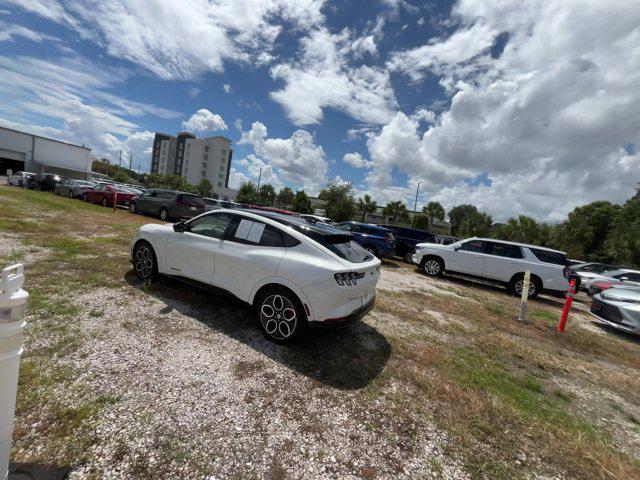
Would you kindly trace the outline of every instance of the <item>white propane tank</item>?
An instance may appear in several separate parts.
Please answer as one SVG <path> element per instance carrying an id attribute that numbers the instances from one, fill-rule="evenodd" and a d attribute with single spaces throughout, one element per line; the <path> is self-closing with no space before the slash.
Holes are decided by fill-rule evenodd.
<path id="1" fill-rule="evenodd" d="M 3 269 L 0 275 L 0 480 L 8 478 L 8 472 L 18 381 L 20 357 L 23 350 L 23 330 L 25 323 L 25 309 L 29 294 L 22 288 L 24 281 L 24 269 L 22 264 L 16 264 Z"/>

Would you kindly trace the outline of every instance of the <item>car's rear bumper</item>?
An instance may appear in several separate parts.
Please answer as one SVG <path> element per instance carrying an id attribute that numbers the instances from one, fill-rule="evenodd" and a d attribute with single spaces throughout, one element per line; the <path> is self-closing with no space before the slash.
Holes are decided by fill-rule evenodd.
<path id="1" fill-rule="evenodd" d="M 364 305 L 356 309 L 348 315 L 340 318 L 331 318 L 321 321 L 315 321 L 309 322 L 309 327 L 314 329 L 331 330 L 339 329 L 347 326 L 359 320 L 367 314 L 373 307 L 375 303 L 375 296 Z"/>

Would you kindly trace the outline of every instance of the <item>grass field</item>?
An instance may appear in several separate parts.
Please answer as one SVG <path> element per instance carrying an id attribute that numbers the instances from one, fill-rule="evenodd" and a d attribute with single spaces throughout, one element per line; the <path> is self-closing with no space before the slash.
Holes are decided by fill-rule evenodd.
<path id="1" fill-rule="evenodd" d="M 22 360 L 12 459 L 16 462 L 54 465 L 71 468 L 71 478 L 321 478 L 640 478 L 640 341 L 594 323 L 587 313 L 587 298 L 579 298 L 564 336 L 554 331 L 561 308 L 561 299 L 545 298 L 529 303 L 529 324 L 516 322 L 519 301 L 501 289 L 456 278 L 429 279 L 401 261 L 385 261 L 375 309 L 360 323 L 340 332 L 309 335 L 292 348 L 266 343 L 255 326 L 248 307 L 168 279 L 149 284 L 138 283 L 128 261 L 129 240 L 140 225 L 154 220 L 43 193 L 2 186 L 0 190 L 0 265 L 24 261 L 29 294 L 25 352 Z"/>

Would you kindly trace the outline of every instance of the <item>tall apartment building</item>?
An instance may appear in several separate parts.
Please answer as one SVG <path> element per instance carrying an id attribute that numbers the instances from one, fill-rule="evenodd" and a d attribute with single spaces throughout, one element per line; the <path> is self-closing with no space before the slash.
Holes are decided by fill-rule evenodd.
<path id="1" fill-rule="evenodd" d="M 204 179 L 208 179 L 212 186 L 212 193 L 223 199 L 232 199 L 234 191 L 228 187 L 232 156 L 231 141 L 225 137 L 217 136 L 199 139 L 194 135 L 188 132 L 181 132 L 176 137 L 162 133 L 156 133 L 153 146 L 152 154 L 151 173 L 170 175 L 180 175 L 192 184 L 197 185 Z"/>

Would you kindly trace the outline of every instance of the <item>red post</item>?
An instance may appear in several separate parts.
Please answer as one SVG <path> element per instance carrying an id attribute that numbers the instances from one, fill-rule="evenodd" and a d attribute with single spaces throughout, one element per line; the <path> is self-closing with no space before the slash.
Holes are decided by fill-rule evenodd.
<path id="1" fill-rule="evenodd" d="M 564 332 L 565 327 L 574 296 L 575 292 L 575 283 L 576 283 L 575 279 L 571 279 L 569 289 L 567 294 L 565 303 L 559 324 L 558 325 L 558 332 Z"/>

